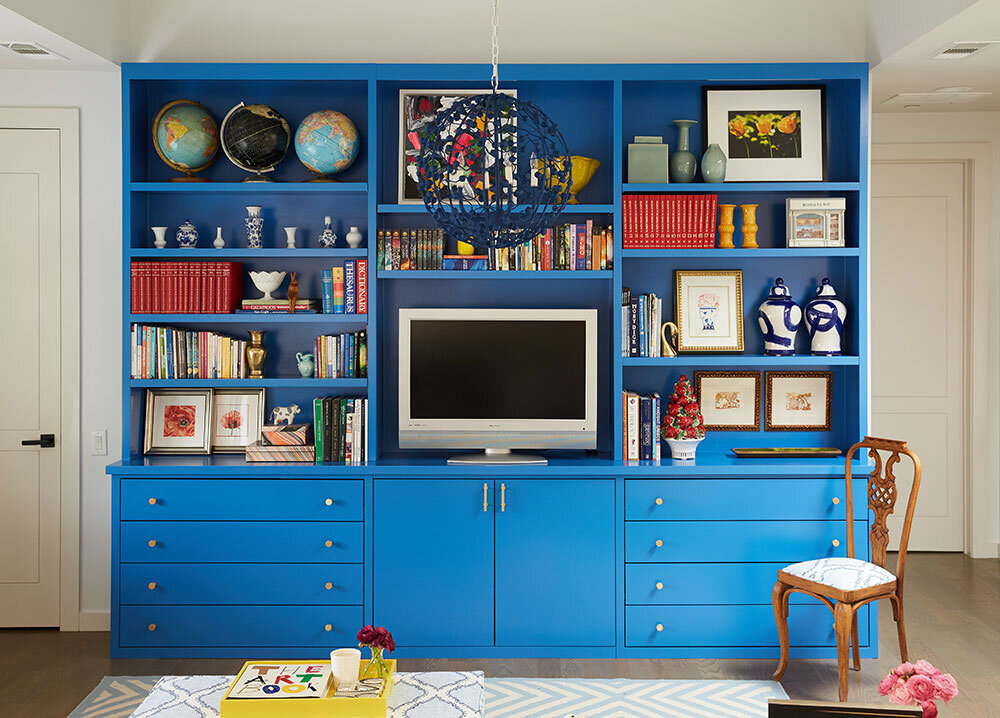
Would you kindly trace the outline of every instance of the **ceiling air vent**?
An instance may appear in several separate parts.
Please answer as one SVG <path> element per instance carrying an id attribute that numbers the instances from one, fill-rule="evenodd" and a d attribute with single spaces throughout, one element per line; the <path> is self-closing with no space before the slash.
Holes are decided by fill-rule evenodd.
<path id="1" fill-rule="evenodd" d="M 1000 41 L 970 41 L 966 42 L 955 42 L 941 49 L 932 55 L 930 59 L 941 60 L 949 60 L 964 59 L 969 57 Z"/>
<path id="2" fill-rule="evenodd" d="M 35 58 L 58 59 L 65 59 L 64 57 L 34 42 L 2 42 L 0 45 L 6 48 L 10 51 L 20 56 Z"/>

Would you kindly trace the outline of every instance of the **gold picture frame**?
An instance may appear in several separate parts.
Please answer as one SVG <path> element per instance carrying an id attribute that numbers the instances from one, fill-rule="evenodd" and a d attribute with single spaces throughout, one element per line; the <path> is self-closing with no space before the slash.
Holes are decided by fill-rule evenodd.
<path id="1" fill-rule="evenodd" d="M 247 446 L 260 442 L 264 423 L 266 389 L 262 388 L 219 388 L 214 391 L 211 433 L 211 453 L 244 453 Z"/>
<path id="2" fill-rule="evenodd" d="M 731 352 L 740 353 L 744 352 L 744 336 L 742 278 L 742 270 L 675 270 L 675 316 L 678 329 L 678 352 L 685 353 Z"/>
<path id="3" fill-rule="evenodd" d="M 759 431 L 761 424 L 760 418 L 762 375 L 760 371 L 705 371 L 695 370 L 694 375 L 694 389 L 703 417 L 705 429 L 715 431 Z M 705 390 L 710 394 L 706 401 Z"/>
<path id="4" fill-rule="evenodd" d="M 765 431 L 832 431 L 832 405 L 833 371 L 826 371 L 798 371 L 794 372 L 774 371 L 766 372 L 766 394 Z M 785 398 L 784 402 L 775 402 L 775 393 L 780 391 Z M 825 396 L 817 398 L 813 395 L 821 389 Z"/>
<path id="5" fill-rule="evenodd" d="M 143 454 L 211 454 L 210 426 L 213 414 L 214 389 L 151 388 L 146 391 Z"/>

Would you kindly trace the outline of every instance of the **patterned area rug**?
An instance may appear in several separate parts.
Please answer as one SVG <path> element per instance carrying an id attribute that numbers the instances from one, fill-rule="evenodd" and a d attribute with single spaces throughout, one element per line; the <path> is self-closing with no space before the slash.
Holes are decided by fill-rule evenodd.
<path id="1" fill-rule="evenodd" d="M 485 718 L 664 718 L 701 716 L 715 718 L 766 718 L 768 698 L 788 698 L 781 685 L 770 681 L 717 681 L 585 679 L 489 678 L 485 680 Z M 218 718 L 218 702 L 232 678 L 228 676 L 196 676 L 188 677 L 106 677 L 67 718 L 128 718 L 134 714 L 138 718 Z M 475 716 L 476 695 L 482 673 L 399 674 L 401 681 L 394 686 L 392 718 L 439 718 L 443 716 Z"/>

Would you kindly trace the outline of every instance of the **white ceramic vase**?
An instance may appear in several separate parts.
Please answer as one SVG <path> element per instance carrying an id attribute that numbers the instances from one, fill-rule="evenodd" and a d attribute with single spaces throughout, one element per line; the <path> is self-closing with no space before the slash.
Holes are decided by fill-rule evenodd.
<path id="1" fill-rule="evenodd" d="M 291 249 L 296 249 L 296 240 L 295 235 L 298 228 L 293 226 L 291 227 L 285 227 L 283 228 L 286 235 L 286 248 Z"/>
<path id="2" fill-rule="evenodd" d="M 222 236 L 222 228 L 217 226 L 217 231 L 216 236 L 213 242 L 213 246 L 217 249 L 221 249 L 225 247 L 225 242 Z"/>
<path id="3" fill-rule="evenodd" d="M 828 277 L 823 279 L 821 285 L 817 288 L 815 297 L 805 305 L 805 318 L 811 338 L 811 354 L 816 355 L 839 356 L 842 352 L 842 340 L 847 311 L 846 305 L 839 299 Z"/>
<path id="4" fill-rule="evenodd" d="M 350 231 L 346 234 L 345 238 L 350 248 L 358 248 L 363 240 L 363 237 L 357 226 L 351 226 Z"/>
<path id="5" fill-rule="evenodd" d="M 765 355 L 791 355 L 795 354 L 795 337 L 802 318 L 802 310 L 792 299 L 788 287 L 784 285 L 782 277 L 777 277 L 768 297 L 758 308 L 758 324 L 763 335 Z"/>
<path id="6" fill-rule="evenodd" d="M 694 460 L 697 448 L 704 437 L 697 439 L 665 439 L 670 449 L 672 459 L 679 460 Z"/>
<path id="7" fill-rule="evenodd" d="M 166 245 L 166 241 L 165 237 L 168 227 L 163 226 L 161 227 L 151 227 L 151 229 L 154 234 L 154 247 L 158 249 L 163 249 Z"/>

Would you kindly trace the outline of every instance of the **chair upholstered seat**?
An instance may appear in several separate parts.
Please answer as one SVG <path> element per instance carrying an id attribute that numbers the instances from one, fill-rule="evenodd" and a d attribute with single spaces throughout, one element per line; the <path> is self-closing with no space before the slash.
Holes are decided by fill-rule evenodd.
<path id="1" fill-rule="evenodd" d="M 781 569 L 786 574 L 824 585 L 840 591 L 856 591 L 894 582 L 896 578 L 890 571 L 869 562 L 854 558 L 835 557 L 810 560 L 793 564 Z"/>

